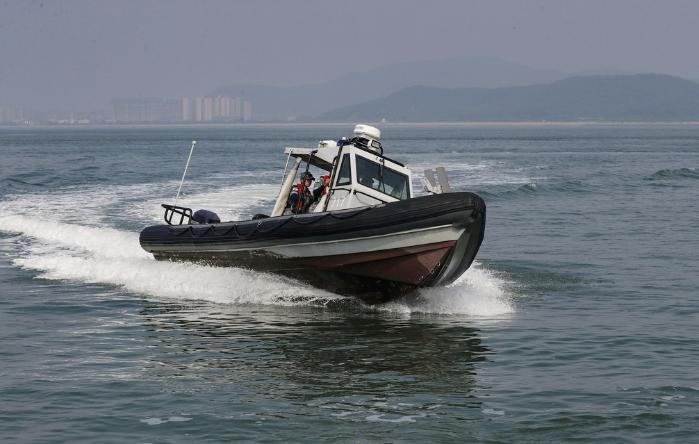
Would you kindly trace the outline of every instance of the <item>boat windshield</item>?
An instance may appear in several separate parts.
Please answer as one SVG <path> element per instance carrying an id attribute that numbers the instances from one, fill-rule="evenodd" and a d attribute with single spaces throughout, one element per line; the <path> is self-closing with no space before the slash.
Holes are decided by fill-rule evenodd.
<path id="1" fill-rule="evenodd" d="M 360 156 L 356 156 L 357 179 L 360 184 L 381 192 L 400 200 L 408 199 L 408 177 L 405 175 Z"/>
<path id="2" fill-rule="evenodd" d="M 351 172 L 350 157 L 349 153 L 344 154 L 338 176 L 337 185 L 346 185 L 351 184 Z"/>

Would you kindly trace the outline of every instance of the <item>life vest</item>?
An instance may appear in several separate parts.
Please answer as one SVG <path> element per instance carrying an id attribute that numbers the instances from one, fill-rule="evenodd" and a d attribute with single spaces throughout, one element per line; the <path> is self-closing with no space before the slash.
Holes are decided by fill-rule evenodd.
<path id="1" fill-rule="evenodd" d="M 303 186 L 301 182 L 296 185 L 297 189 L 297 199 L 294 205 L 295 210 L 297 210 L 293 212 L 298 213 L 303 212 L 303 209 L 305 205 L 306 196 L 303 192 Z"/>

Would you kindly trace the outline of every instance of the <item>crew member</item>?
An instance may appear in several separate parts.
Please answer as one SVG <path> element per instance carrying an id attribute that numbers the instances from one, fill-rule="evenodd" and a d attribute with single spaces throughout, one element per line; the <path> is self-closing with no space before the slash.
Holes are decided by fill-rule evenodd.
<path id="1" fill-rule="evenodd" d="M 315 179 L 313 175 L 308 171 L 301 174 L 301 180 L 292 190 L 286 206 L 291 208 L 292 213 L 299 214 L 308 213 L 312 204 L 318 201 L 326 191 L 327 186 L 329 182 L 329 176 L 323 176 L 323 184 L 319 187 L 311 191 L 312 184 Z"/>

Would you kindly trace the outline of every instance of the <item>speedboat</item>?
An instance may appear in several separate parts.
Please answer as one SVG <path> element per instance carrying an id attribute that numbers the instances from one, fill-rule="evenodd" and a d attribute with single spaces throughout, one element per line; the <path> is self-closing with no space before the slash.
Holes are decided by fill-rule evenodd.
<path id="1" fill-rule="evenodd" d="M 284 178 L 274 207 L 269 215 L 257 214 L 252 220 L 222 222 L 214 212 L 164 204 L 166 224 L 147 227 L 140 233 L 140 245 L 158 260 L 186 261 L 216 266 L 239 267 L 284 275 L 339 294 L 355 296 L 370 304 L 383 303 L 408 294 L 420 288 L 449 285 L 467 270 L 475 258 L 484 236 L 486 205 L 478 195 L 467 192 L 451 192 L 444 168 L 426 171 L 422 181 L 426 194 L 416 197 L 413 190 L 411 170 L 401 163 L 386 156 L 380 141 L 381 131 L 368 125 L 356 125 L 351 138 L 321 141 L 316 148 L 287 147 L 284 152 L 287 156 Z M 312 167 L 327 173 L 329 180 L 315 206 L 305 214 L 293 214 L 288 201 L 301 166 L 307 171 Z"/>

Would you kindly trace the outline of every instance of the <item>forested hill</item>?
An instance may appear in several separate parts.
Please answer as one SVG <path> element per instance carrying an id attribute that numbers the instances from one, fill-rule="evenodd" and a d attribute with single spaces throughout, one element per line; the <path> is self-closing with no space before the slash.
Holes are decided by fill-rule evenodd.
<path id="1" fill-rule="evenodd" d="M 488 88 L 444 88 L 417 86 L 406 88 L 385 97 L 337 109 L 320 115 L 317 120 L 328 121 L 379 121 L 383 119 L 396 122 L 460 121 L 580 121 L 699 121 L 699 84 L 678 77 L 655 74 L 637 74 L 633 75 L 608 75 L 572 77 L 550 83 L 527 86 Z"/>

